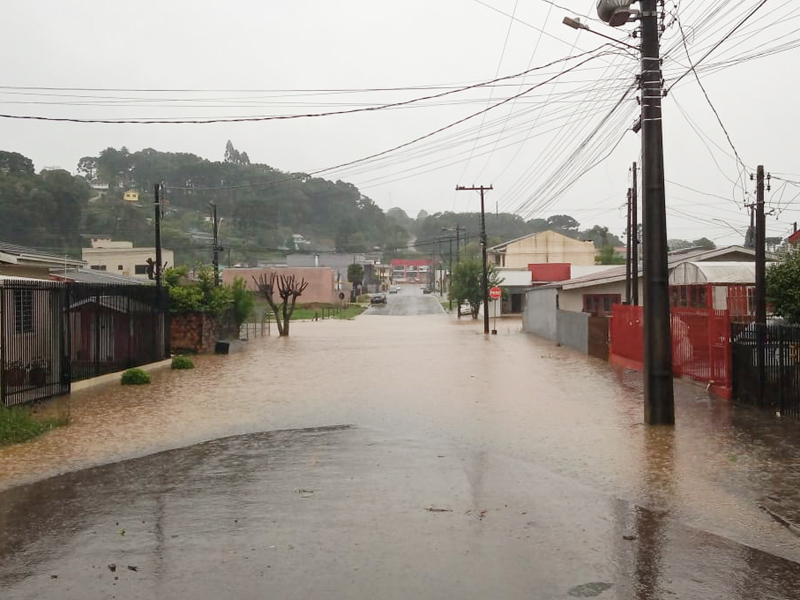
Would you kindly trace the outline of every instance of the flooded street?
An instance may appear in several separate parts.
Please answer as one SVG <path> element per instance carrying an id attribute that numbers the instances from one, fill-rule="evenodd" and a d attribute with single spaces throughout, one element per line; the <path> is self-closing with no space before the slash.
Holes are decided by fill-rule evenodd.
<path id="1" fill-rule="evenodd" d="M 59 401 L 61 411 L 69 410 L 74 423 L 29 444 L 0 448 L 0 591 L 1 598 L 318 598 L 322 599 L 449 598 L 800 598 L 800 538 L 770 513 L 800 521 L 800 426 L 707 397 L 703 386 L 676 382 L 677 425 L 674 430 L 643 426 L 639 375 L 614 372 L 607 364 L 520 332 L 519 320 L 498 320 L 498 336 L 483 337 L 480 323 L 443 314 L 436 298 L 406 289 L 355 320 L 295 323 L 289 340 L 270 337 L 250 341 L 240 354 L 198 357 L 193 372 L 156 371 L 151 386 L 131 389 L 108 384 Z"/>

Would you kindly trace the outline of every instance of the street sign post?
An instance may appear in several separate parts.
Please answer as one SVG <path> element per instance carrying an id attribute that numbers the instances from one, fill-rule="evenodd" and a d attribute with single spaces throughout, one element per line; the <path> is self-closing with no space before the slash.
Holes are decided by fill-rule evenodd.
<path id="1" fill-rule="evenodd" d="M 490 296 L 494 302 L 494 326 L 491 332 L 492 336 L 497 334 L 496 326 L 497 308 L 497 303 L 496 301 L 500 299 L 502 295 L 502 291 L 500 287 L 495 286 L 490 289 Z"/>

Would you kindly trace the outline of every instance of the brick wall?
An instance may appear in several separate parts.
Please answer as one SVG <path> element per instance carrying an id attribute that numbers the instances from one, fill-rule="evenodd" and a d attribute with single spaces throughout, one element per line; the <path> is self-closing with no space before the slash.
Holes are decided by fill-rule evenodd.
<path id="1" fill-rule="evenodd" d="M 206 313 L 197 312 L 173 314 L 170 320 L 170 331 L 171 349 L 173 353 L 189 352 L 196 353 L 214 353 L 215 341 L 222 339 L 238 339 L 238 329 L 236 325 L 233 311 L 228 311 L 217 317 L 212 316 Z"/>

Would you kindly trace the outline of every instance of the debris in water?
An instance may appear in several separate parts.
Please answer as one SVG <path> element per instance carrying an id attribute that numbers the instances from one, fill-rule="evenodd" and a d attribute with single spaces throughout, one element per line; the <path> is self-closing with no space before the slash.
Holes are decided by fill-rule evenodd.
<path id="1" fill-rule="evenodd" d="M 438 513 L 452 512 L 452 510 L 451 509 L 447 509 L 434 507 L 427 507 L 425 510 L 429 512 Z"/>
<path id="2" fill-rule="evenodd" d="M 623 539 L 627 541 L 632 541 L 637 539 L 637 536 L 635 535 L 623 535 Z"/>
<path id="3" fill-rule="evenodd" d="M 129 571 L 137 572 L 138 570 L 138 566 L 136 566 L 128 565 L 127 567 Z"/>
<path id="4" fill-rule="evenodd" d="M 112 572 L 115 572 L 117 567 L 116 568 L 116 564 L 113 563 L 108 565 L 108 569 Z"/>
<path id="5" fill-rule="evenodd" d="M 571 588 L 568 592 L 569 596 L 582 598 L 598 596 L 613 586 L 611 583 L 599 582 L 592 582 Z"/>

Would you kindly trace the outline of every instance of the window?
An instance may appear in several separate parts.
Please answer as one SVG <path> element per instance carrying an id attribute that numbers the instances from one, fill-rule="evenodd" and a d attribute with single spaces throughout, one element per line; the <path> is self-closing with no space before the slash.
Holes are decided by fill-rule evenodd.
<path id="1" fill-rule="evenodd" d="M 591 314 L 593 316 L 611 316 L 613 304 L 621 304 L 621 294 L 585 294 L 583 297 L 583 312 Z"/>
<path id="2" fill-rule="evenodd" d="M 703 285 L 690 285 L 686 286 L 670 286 L 671 306 L 676 307 L 707 308 L 708 304 L 707 286 Z"/>
<path id="3" fill-rule="evenodd" d="M 108 270 L 107 269 L 106 265 L 92 265 L 91 268 L 93 270 L 104 271 Z"/>
<path id="4" fill-rule="evenodd" d="M 32 290 L 14 290 L 14 313 L 15 333 L 19 334 L 33 332 L 33 305 Z"/>
<path id="5" fill-rule="evenodd" d="M 147 273 L 148 265 L 144 264 L 145 265 L 135 265 L 135 274 L 138 275 L 147 275 Z"/>
<path id="6" fill-rule="evenodd" d="M 123 265 L 118 265 L 117 269 L 119 270 L 123 270 Z"/>

